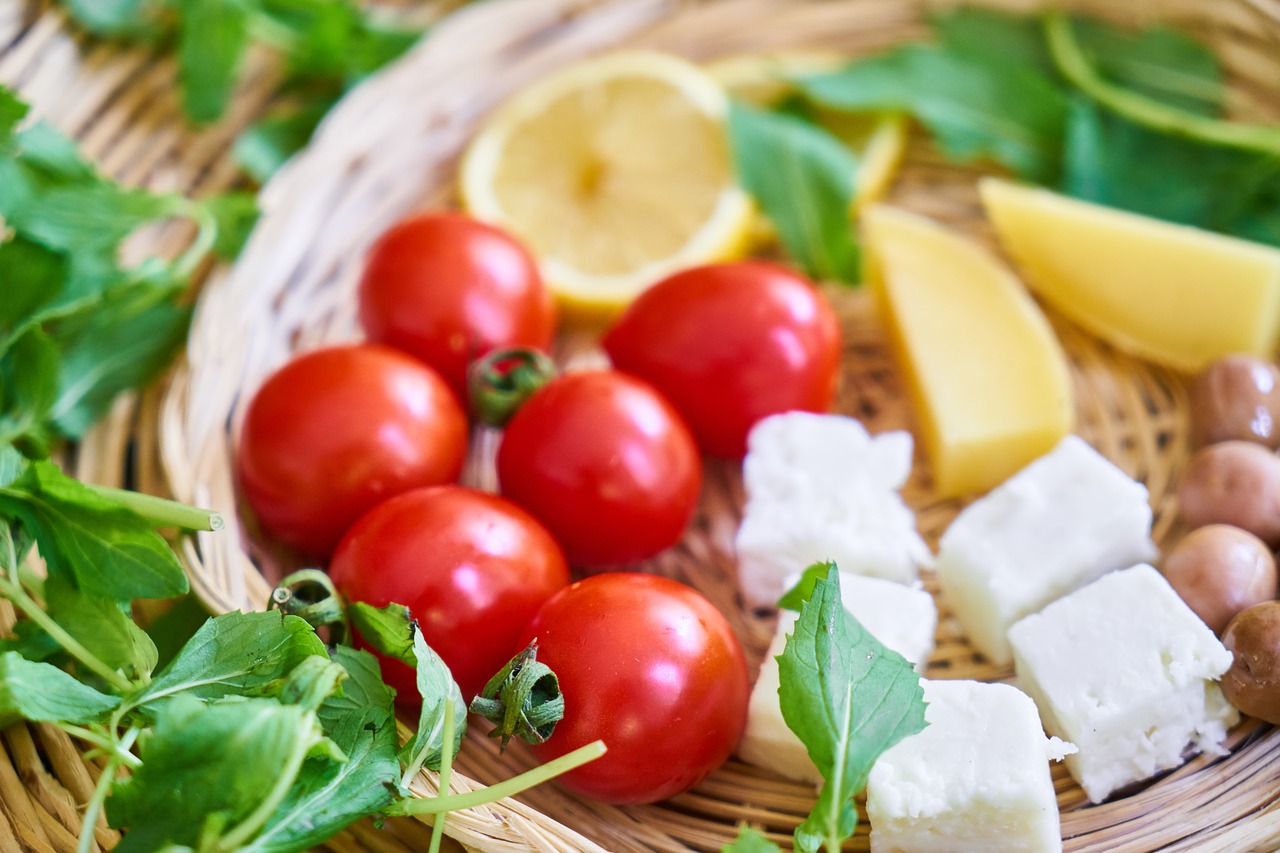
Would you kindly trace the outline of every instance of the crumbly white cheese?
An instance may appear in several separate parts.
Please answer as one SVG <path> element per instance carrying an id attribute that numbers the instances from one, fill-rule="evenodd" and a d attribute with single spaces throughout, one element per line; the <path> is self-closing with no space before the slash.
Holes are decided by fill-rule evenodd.
<path id="1" fill-rule="evenodd" d="M 934 647 L 937 613 L 932 596 L 925 591 L 882 580 L 840 572 L 842 602 L 846 610 L 886 647 L 900 654 L 922 671 Z M 784 721 L 779 702 L 779 670 L 776 658 L 783 653 L 787 635 L 793 632 L 798 615 L 792 611 L 781 611 L 775 634 L 750 697 L 747 725 L 737 753 L 743 760 L 775 771 L 785 777 L 819 784 L 823 779 L 808 757 L 805 747 Z M 786 582 L 788 589 L 797 578 L 793 577 Z"/>
<path id="2" fill-rule="evenodd" d="M 1006 634 L 1011 624 L 1108 572 L 1153 559 L 1157 553 L 1150 539 L 1152 516 L 1145 487 L 1134 481 L 1077 436 L 1067 436 L 1052 450 L 960 513 L 941 538 L 936 568 L 941 590 L 974 646 L 996 664 L 1009 664 L 1011 656 Z"/>
<path id="3" fill-rule="evenodd" d="M 1144 564 L 1110 574 L 1017 623 L 1009 632 L 1019 685 L 1036 700 L 1048 731 L 1076 744 L 1080 752 L 1067 759 L 1068 768 L 1093 802 L 1101 802 L 1116 789 L 1182 763 L 1185 746 L 1193 742 L 1200 750 L 1216 752 L 1238 713 L 1225 702 L 1216 680 L 1232 665 L 1232 655 L 1153 567 Z"/>
<path id="4" fill-rule="evenodd" d="M 748 494 L 743 519 L 736 538 L 740 590 L 751 606 L 772 606 L 785 590 L 784 579 L 817 561 L 834 560 L 842 570 L 910 584 L 916 580 L 919 566 L 930 564 L 931 554 L 915 529 L 915 517 L 897 492 L 910 474 L 913 441 L 907 432 L 892 432 L 872 437 L 856 419 L 845 416 L 792 412 L 764 418 L 750 431 L 743 480 Z"/>
<path id="5" fill-rule="evenodd" d="M 1071 750 L 1071 745 L 1044 736 L 1034 702 L 1012 685 L 962 681 L 924 681 L 927 727 L 886 751 L 873 765 L 867 790 L 867 809 L 871 825 L 871 853 L 1056 853 L 1061 850 L 1060 821 L 1049 764 Z"/>

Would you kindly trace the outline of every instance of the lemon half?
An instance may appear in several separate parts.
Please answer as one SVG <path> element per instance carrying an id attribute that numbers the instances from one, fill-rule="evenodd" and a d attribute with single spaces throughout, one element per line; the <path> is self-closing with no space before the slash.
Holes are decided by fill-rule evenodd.
<path id="1" fill-rule="evenodd" d="M 465 152 L 459 177 L 464 204 L 472 214 L 510 230 L 526 242 L 538 258 L 543 276 L 568 310 L 595 316 L 617 312 L 647 287 L 680 268 L 739 256 L 746 250 L 753 206 L 737 185 L 724 124 L 728 101 L 723 89 L 697 66 L 669 55 L 630 51 L 575 63 L 519 91 L 493 114 Z"/>

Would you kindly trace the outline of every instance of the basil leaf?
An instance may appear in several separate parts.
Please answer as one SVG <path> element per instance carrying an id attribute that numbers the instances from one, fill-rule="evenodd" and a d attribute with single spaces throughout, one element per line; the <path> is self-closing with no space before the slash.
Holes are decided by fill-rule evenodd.
<path id="1" fill-rule="evenodd" d="M 0 513 L 19 518 L 34 536 L 52 574 L 61 574 L 86 594 L 121 602 L 139 598 L 167 598 L 185 593 L 188 588 L 186 576 L 168 544 L 141 517 L 65 475 L 51 462 L 39 461 L 29 465 L 18 479 L 0 491 Z"/>
<path id="2" fill-rule="evenodd" d="M 0 358 L 0 444 L 17 441 L 29 433 L 40 430 L 56 398 L 60 360 L 58 348 L 50 338 L 38 328 L 28 328 Z"/>
<path id="3" fill-rule="evenodd" d="M 730 107 L 729 132 L 738 181 L 774 224 L 789 255 L 811 276 L 825 281 L 857 282 L 859 275 L 859 253 L 853 235 L 850 214 L 857 162 L 847 148 L 826 130 L 790 115 L 767 112 L 736 102 Z"/>
<path id="4" fill-rule="evenodd" d="M 327 657 L 325 646 L 308 623 L 296 616 L 284 616 L 275 612 L 247 613 L 233 612 L 215 617 L 204 624 L 167 667 L 143 690 L 129 700 L 130 707 L 155 707 L 160 700 L 180 693 L 209 700 L 230 695 L 268 695 L 279 690 L 284 678 L 309 656 Z"/>
<path id="5" fill-rule="evenodd" d="M 341 684 L 347 676 L 346 670 L 340 665 L 325 657 L 314 656 L 303 659 L 284 677 L 277 699 L 286 704 L 300 705 L 311 710 L 316 710 L 332 696 L 342 692 Z"/>
<path id="6" fill-rule="evenodd" d="M 24 237 L 16 236 L 0 245 L 0 291 L 6 295 L 0 302 L 0 353 L 7 349 L 17 337 L 30 326 L 43 321 L 59 302 L 59 298 L 64 290 L 69 270 L 66 257 Z"/>
<path id="7" fill-rule="evenodd" d="M 781 609 L 785 609 L 798 612 L 802 609 L 804 602 L 811 598 L 818 579 L 824 579 L 835 564 L 829 561 L 815 563 L 806 568 L 794 586 L 779 599 L 777 606 Z"/>
<path id="8" fill-rule="evenodd" d="M 918 674 L 902 656 L 884 647 L 843 608 L 837 571 L 830 571 L 825 578 L 816 579 L 811 598 L 803 604 L 793 635 L 788 636 L 779 664 L 781 709 L 786 723 L 805 745 L 809 755 L 825 781 L 812 812 L 795 830 L 796 850 L 813 853 L 823 847 L 833 851 L 855 831 L 857 819 L 854 796 L 865 787 L 870 770 L 878 756 L 904 738 L 925 728 L 923 693 Z"/>
<path id="9" fill-rule="evenodd" d="M 170 698 L 157 709 L 155 727 L 139 744 L 140 766 L 128 777 L 117 782 L 107 803 L 108 821 L 113 827 L 129 829 L 116 849 L 120 853 L 142 853 L 177 845 L 203 849 L 219 849 L 214 841 L 239 829 L 280 784 L 290 784 L 296 778 L 306 757 L 324 738 L 315 713 L 298 705 L 284 705 L 269 699 L 235 698 L 207 704 L 187 695 Z"/>
<path id="10" fill-rule="evenodd" d="M 348 608 L 348 616 L 353 626 L 363 639 L 378 652 L 413 667 L 417 667 L 417 659 L 414 651 L 415 633 L 412 629 L 412 620 L 408 608 L 402 605 L 393 604 L 380 608 L 361 602 L 352 602 Z"/>
<path id="11" fill-rule="evenodd" d="M 270 112 L 266 117 L 248 126 L 237 138 L 233 146 L 233 155 L 237 163 L 257 182 L 264 183 L 291 157 L 308 143 L 320 122 L 336 100 L 336 96 L 325 95 L 316 99 Z"/>
<path id="12" fill-rule="evenodd" d="M 318 846 L 356 819 L 377 813 L 396 798 L 400 767 L 397 757 L 398 742 L 391 691 L 382 683 L 377 660 L 369 653 L 340 646 L 333 651 L 334 661 L 347 671 L 343 693 L 329 697 L 317 712 L 326 735 L 349 757 L 345 764 L 313 759 L 307 762 L 289 796 L 254 842 L 243 848 L 247 853 L 288 853 Z"/>
<path id="13" fill-rule="evenodd" d="M 29 108 L 7 87 L 0 85 L 0 154 L 8 154 L 14 144 L 13 135 L 17 125 L 26 115 Z"/>
<path id="14" fill-rule="evenodd" d="M 781 853 L 781 847 L 753 828 L 744 825 L 739 828 L 739 833 L 732 843 L 721 847 L 721 853 Z"/>
<path id="15" fill-rule="evenodd" d="M 233 260 L 239 255 L 258 220 L 260 214 L 255 193 L 240 191 L 230 191 L 203 199 L 203 204 L 213 215 L 217 223 L 217 235 L 213 251 L 223 260 Z"/>
<path id="16" fill-rule="evenodd" d="M 1030 67 L 979 54 L 960 53 L 926 45 L 907 45 L 877 57 L 854 63 L 841 71 L 801 79 L 798 84 L 805 96 L 828 108 L 849 111 L 907 110 L 927 126 L 942 149 L 951 158 L 963 162 L 992 158 L 1031 180 L 1052 181 L 1058 173 L 1061 140 L 1068 106 L 1063 91 L 1049 78 Z"/>
<path id="17" fill-rule="evenodd" d="M 220 118 L 225 111 L 249 45 L 250 7 L 247 0 L 178 0 L 181 19 L 179 41 L 179 63 L 184 110 L 189 120 L 196 124 L 207 124 Z"/>
<path id="18" fill-rule="evenodd" d="M 439 771 L 444 750 L 444 710 L 449 702 L 453 704 L 455 722 L 454 741 L 450 746 L 450 755 L 456 755 L 464 736 L 467 707 L 459 688 L 446 664 L 427 644 L 415 622 L 413 632 L 417 677 L 417 686 L 422 702 L 421 714 L 415 736 L 405 745 L 400 757 L 412 767 L 424 767 Z"/>
<path id="19" fill-rule="evenodd" d="M 155 0 L 65 0 L 65 7 L 77 23 L 96 35 L 111 37 L 156 37 L 164 2 Z"/>
<path id="20" fill-rule="evenodd" d="M 6 727 L 21 720 L 88 724 L 104 720 L 120 703 L 118 698 L 100 693 L 51 664 L 27 661 L 17 651 L 7 651 L 0 655 L 0 727 Z"/>
<path id="21" fill-rule="evenodd" d="M 131 680 L 146 679 L 154 670 L 158 661 L 158 653 L 155 645 L 145 631 L 135 623 L 127 609 L 117 601 L 93 596 L 79 591 L 60 575 L 50 575 L 45 584 L 45 598 L 49 614 L 74 638 L 111 668 L 124 671 Z"/>

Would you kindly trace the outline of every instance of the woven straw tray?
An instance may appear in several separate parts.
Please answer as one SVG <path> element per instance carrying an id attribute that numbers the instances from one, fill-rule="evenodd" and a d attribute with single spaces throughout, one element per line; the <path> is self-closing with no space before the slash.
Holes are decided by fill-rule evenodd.
<path id="1" fill-rule="evenodd" d="M 364 250 L 383 229 L 410 210 L 453 204 L 455 158 L 486 113 L 523 82 L 572 60 L 621 46 L 653 47 L 700 59 L 781 49 L 821 47 L 857 56 L 926 35 L 925 16 L 936 4 L 888 0 L 489 0 L 454 13 L 406 58 L 352 93 L 327 120 L 311 147 L 273 179 L 261 197 L 265 215 L 236 267 L 215 273 L 202 292 L 186 358 L 160 388 L 124 402 L 66 461 L 79 477 L 111 484 L 128 483 L 223 511 L 228 529 L 181 543 L 196 592 L 214 611 L 261 608 L 283 560 L 260 543 L 237 510 L 230 463 L 246 395 L 295 351 L 359 336 L 352 295 Z M 279 70 L 256 56 L 228 124 L 198 135 L 181 128 L 172 63 L 149 53 L 76 42 L 59 13 L 42 3 L 0 0 L 0 81 L 16 86 L 42 115 L 76 137 L 105 170 L 129 183 L 203 194 L 235 180 L 226 147 L 236 128 L 265 107 Z M 784 845 L 812 804 L 813 790 L 732 759 L 697 789 L 656 806 L 614 807 L 580 800 L 547 785 L 511 802 L 449 815 L 446 831 L 459 843 L 482 851 L 716 851 L 748 820 Z M 1231 733 L 1225 758 L 1201 757 L 1131 795 L 1092 808 L 1061 766 L 1054 769 L 1066 851 L 1272 851 L 1280 848 L 1280 732 L 1247 720 Z M 1069 357 L 1078 400 L 1078 433 L 1151 490 L 1157 543 L 1177 537 L 1171 487 L 1188 455 L 1186 378 L 1120 354 L 1050 314 Z M 1170 22 L 1200 35 L 1213 44 L 1229 73 L 1233 104 L 1254 117 L 1280 121 L 1280 4 L 1273 0 L 1095 0 L 1063 4 L 1124 23 Z M 73 850 L 77 808 L 90 794 L 98 766 L 52 726 L 16 726 L 4 732 L 0 766 L 0 850 Z M 744 496 L 736 465 L 710 464 L 699 513 L 683 542 L 644 567 L 699 587 L 731 619 L 755 670 L 769 642 L 774 615 L 746 610 L 737 596 L 732 542 Z M 880 325 L 862 293 L 831 290 L 845 332 L 845 363 L 837 409 L 861 418 L 873 432 L 915 427 Z M 915 134 L 889 201 L 941 220 L 993 246 L 973 185 L 980 171 L 947 164 Z M 977 658 L 943 606 L 929 677 L 1005 680 L 1013 674 Z M 425 850 L 424 828 L 406 819 L 356 826 L 329 843 L 335 851 Z M 500 759 L 488 738 L 472 736 L 460 754 L 455 790 L 503 778 L 531 762 L 517 747 Z M 961 506 L 932 498 L 926 465 L 920 458 L 904 491 L 931 546 Z M 494 436 L 479 434 L 467 476 L 483 483 Z M 561 340 L 562 358 L 591 346 L 582 334 Z M 161 249 L 185 238 L 177 230 L 153 237 Z M 868 850 L 865 819 L 848 849 Z M 117 837 L 102 825 L 95 840 L 107 850 Z M 985 3 L 1024 10 L 1031 2 Z M 423 776 L 420 791 L 433 794 L 433 779 Z M 451 4 L 425 4 L 426 15 Z"/>

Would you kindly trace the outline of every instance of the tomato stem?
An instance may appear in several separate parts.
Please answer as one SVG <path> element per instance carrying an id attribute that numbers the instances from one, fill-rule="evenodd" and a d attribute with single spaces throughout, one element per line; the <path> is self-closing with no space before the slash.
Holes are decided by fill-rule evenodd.
<path id="1" fill-rule="evenodd" d="M 564 699 L 560 691 L 557 675 L 545 664 L 537 661 L 537 642 L 536 638 L 491 678 L 479 695 L 473 699 L 469 710 L 496 724 L 489 736 L 501 738 L 501 752 L 514 734 L 529 744 L 542 744 L 551 734 L 564 713 Z"/>
<path id="2" fill-rule="evenodd" d="M 327 574 L 319 569 L 310 568 L 296 571 L 282 579 L 273 591 L 269 603 L 269 608 L 301 617 L 314 628 L 328 627 L 341 631 L 341 636 L 333 637 L 334 642 L 350 636 L 350 627 L 343 600 Z"/>
<path id="3" fill-rule="evenodd" d="M 557 372 L 553 361 L 544 352 L 526 348 L 506 348 L 492 351 L 469 367 L 468 380 L 471 404 L 475 418 L 489 426 L 503 427 L 528 397 L 555 377 Z"/>

